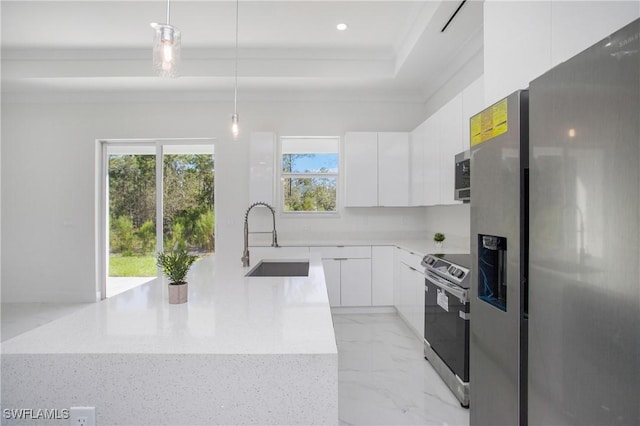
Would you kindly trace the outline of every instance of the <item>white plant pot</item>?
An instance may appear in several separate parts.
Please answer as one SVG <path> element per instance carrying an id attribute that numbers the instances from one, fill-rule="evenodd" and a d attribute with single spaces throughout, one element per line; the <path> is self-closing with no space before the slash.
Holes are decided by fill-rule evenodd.
<path id="1" fill-rule="evenodd" d="M 168 285 L 169 295 L 169 304 L 179 304 L 186 303 L 188 299 L 188 283 L 184 283 L 175 285 L 171 284 Z"/>

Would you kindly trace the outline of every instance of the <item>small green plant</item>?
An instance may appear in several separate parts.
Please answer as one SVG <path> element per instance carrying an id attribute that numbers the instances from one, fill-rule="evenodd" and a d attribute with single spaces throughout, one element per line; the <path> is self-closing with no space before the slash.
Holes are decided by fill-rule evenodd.
<path id="1" fill-rule="evenodd" d="M 446 237 L 445 236 L 444 234 L 440 233 L 435 233 L 433 238 L 435 242 L 440 243 L 444 241 Z"/>
<path id="2" fill-rule="evenodd" d="M 166 250 L 157 254 L 157 265 L 163 269 L 164 273 L 170 280 L 170 285 L 177 285 L 185 283 L 185 278 L 191 266 L 198 258 L 198 256 L 190 255 L 184 247 L 179 246 L 170 250 Z"/>

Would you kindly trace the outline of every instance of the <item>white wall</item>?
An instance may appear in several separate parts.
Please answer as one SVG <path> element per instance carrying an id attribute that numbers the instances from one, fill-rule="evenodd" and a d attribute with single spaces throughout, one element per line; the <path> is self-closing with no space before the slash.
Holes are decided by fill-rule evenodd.
<path id="1" fill-rule="evenodd" d="M 155 103 L 7 103 L 3 98 L 2 113 L 2 133 L 3 149 L 1 161 L 2 205 L 2 302 L 86 302 L 95 300 L 95 139 L 217 137 L 216 160 L 217 255 L 229 261 L 239 261 L 242 251 L 242 224 L 248 198 L 248 136 L 251 131 L 273 131 L 280 135 L 343 135 L 346 130 L 376 129 L 382 131 L 408 131 L 420 118 L 421 105 L 406 103 L 330 102 L 283 102 L 247 101 L 240 105 L 242 139 L 236 143 L 229 141 L 229 120 L 232 104 L 228 102 Z M 339 218 L 323 220 L 307 225 L 298 220 L 277 220 L 282 234 L 312 231 L 317 233 L 353 230 L 387 232 L 424 225 L 422 209 L 375 209 L 364 211 L 346 211 Z"/>
<path id="2" fill-rule="evenodd" d="M 461 205 L 437 206 L 427 207 L 425 216 L 426 220 L 427 235 L 430 241 L 434 233 L 439 232 L 445 234 L 446 238 L 444 243 L 445 247 L 451 247 L 462 248 L 468 250 L 470 249 L 470 204 L 459 204 Z"/>
<path id="3" fill-rule="evenodd" d="M 485 81 L 485 101 L 487 107 L 516 90 L 527 88 L 530 82 L 554 66 L 568 59 L 632 21 L 640 16 L 640 4 L 639 0 L 615 1 L 605 0 L 593 1 L 510 1 L 486 0 L 484 10 L 484 59 Z"/>

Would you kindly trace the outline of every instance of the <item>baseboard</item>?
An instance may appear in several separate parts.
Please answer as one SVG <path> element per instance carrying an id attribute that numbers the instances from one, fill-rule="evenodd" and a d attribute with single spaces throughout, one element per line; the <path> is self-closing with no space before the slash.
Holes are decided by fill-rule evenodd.
<path id="1" fill-rule="evenodd" d="M 398 312 L 394 306 L 363 306 L 361 307 L 332 307 L 331 310 L 332 314 L 387 314 L 391 313 L 395 314 Z"/>

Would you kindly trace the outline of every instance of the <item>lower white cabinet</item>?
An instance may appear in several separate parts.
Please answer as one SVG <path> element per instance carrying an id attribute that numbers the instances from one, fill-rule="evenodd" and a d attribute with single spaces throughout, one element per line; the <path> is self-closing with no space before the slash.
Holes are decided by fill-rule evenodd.
<path id="1" fill-rule="evenodd" d="M 424 338 L 424 294 L 425 278 L 422 270 L 419 266 L 418 260 L 419 256 L 397 247 L 396 252 L 394 270 L 394 304 L 398 312 L 403 319 L 413 330 L 416 335 L 422 339 Z"/>
<path id="2" fill-rule="evenodd" d="M 394 256 L 395 246 L 373 246 L 371 255 L 372 259 L 372 306 L 392 306 L 394 303 L 394 289 L 393 285 L 394 279 Z"/>
<path id="3" fill-rule="evenodd" d="M 320 252 L 322 258 L 330 304 L 332 306 L 371 306 L 372 300 L 371 255 L 371 246 L 325 246 L 323 247 L 311 247 L 310 252 Z"/>
<path id="4" fill-rule="evenodd" d="M 340 289 L 341 301 L 341 306 L 371 306 L 372 302 L 371 297 L 371 259 L 346 259 L 340 260 L 341 268 L 341 285 Z"/>
<path id="5" fill-rule="evenodd" d="M 334 259 L 322 259 L 326 284 L 330 306 L 341 306 L 341 261 Z"/>

